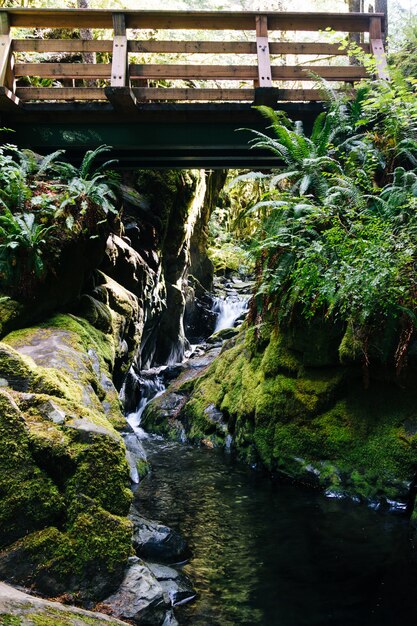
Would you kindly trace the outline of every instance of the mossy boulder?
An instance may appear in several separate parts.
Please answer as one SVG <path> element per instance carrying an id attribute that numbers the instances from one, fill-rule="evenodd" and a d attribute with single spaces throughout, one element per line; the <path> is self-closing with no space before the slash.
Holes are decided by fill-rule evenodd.
<path id="1" fill-rule="evenodd" d="M 184 394 L 175 414 L 164 421 L 160 403 L 169 401 L 161 395 L 156 406 L 148 405 L 147 424 L 168 436 L 213 445 L 230 445 L 230 437 L 241 456 L 251 463 L 257 463 L 290 479 L 309 484 L 339 495 L 354 496 L 366 501 L 377 501 L 390 506 L 397 500 L 403 508 L 409 510 L 412 503 L 412 488 L 417 460 L 417 392 L 415 386 L 402 388 L 387 380 L 373 380 L 369 389 L 364 388 L 360 369 L 349 365 L 329 365 L 329 352 L 319 354 L 314 366 L 301 347 L 305 345 L 270 326 L 255 341 L 253 328 L 240 333 L 234 346 L 224 351 L 192 385 L 175 391 Z M 333 351 L 336 342 L 333 336 L 328 339 Z"/>
<path id="2" fill-rule="evenodd" d="M 64 508 L 64 498 L 57 487 L 47 474 L 38 467 L 31 450 L 30 433 L 22 414 L 10 393 L 0 389 L 0 546 L 6 545 L 18 538 L 34 530 L 59 521 L 63 514 Z"/>
<path id="3" fill-rule="evenodd" d="M 0 575 L 15 583 L 31 586 L 48 595 L 57 595 L 69 591 L 85 599 L 100 599 L 113 591 L 123 576 L 127 560 L 131 553 L 131 525 L 127 518 L 132 496 L 129 486 L 129 470 L 124 443 L 116 428 L 124 424 L 117 392 L 111 380 L 118 349 L 119 331 L 106 333 L 93 327 L 85 320 L 72 315 L 58 315 L 42 324 L 10 333 L 0 345 L 0 377 L 2 384 L 0 391 L 0 547 Z"/>

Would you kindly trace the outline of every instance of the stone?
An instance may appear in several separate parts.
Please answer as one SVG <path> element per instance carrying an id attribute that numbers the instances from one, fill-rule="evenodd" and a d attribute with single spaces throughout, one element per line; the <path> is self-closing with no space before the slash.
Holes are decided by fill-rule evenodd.
<path id="1" fill-rule="evenodd" d="M 196 597 L 196 593 L 192 586 L 191 582 L 186 575 L 171 567 L 155 563 L 149 563 L 148 561 L 147 565 L 158 581 L 169 598 L 172 606 L 176 606 L 190 602 Z"/>
<path id="2" fill-rule="evenodd" d="M 188 547 L 186 542 L 179 533 L 169 527 L 152 520 L 142 517 L 133 506 L 128 517 L 133 522 L 133 535 L 132 539 L 133 545 L 138 555 L 144 558 L 148 558 L 170 563 L 177 562 L 184 559 L 188 552 Z"/>
<path id="3" fill-rule="evenodd" d="M 39 412 L 43 418 L 53 422 L 58 425 L 61 425 L 65 423 L 67 416 L 53 401 L 49 400 L 38 407 Z"/>
<path id="4" fill-rule="evenodd" d="M 173 611 L 168 611 L 166 614 L 166 616 L 162 626 L 179 626 L 179 624 L 174 615 Z"/>
<path id="5" fill-rule="evenodd" d="M 130 562 L 124 578 L 118 590 L 112 595 L 102 602 L 108 606 L 116 617 L 123 619 L 128 619 L 142 626 L 160 626 L 166 618 L 166 611 L 169 606 L 168 602 L 162 587 L 154 575 L 144 562 L 136 557 L 129 559 Z"/>
<path id="6" fill-rule="evenodd" d="M 126 623 L 104 614 L 85 610 L 75 607 L 61 604 L 60 602 L 54 602 L 41 598 L 32 596 L 14 588 L 0 581 L 0 620 L 2 624 L 6 624 L 24 626 L 30 626 L 35 623 L 40 624 L 51 625 L 59 622 L 61 624 L 65 623 L 69 626 L 80 626 L 88 623 L 91 626 L 102 626 L 109 625 L 122 626 Z M 174 626 L 175 622 L 167 621 L 165 626 Z M 8 621 L 1 621 L 3 616 L 7 616 Z"/>
<path id="7" fill-rule="evenodd" d="M 83 417 L 80 418 L 74 417 L 65 423 L 65 427 L 68 428 L 74 429 L 79 435 L 80 440 L 87 443 L 92 441 L 96 435 L 108 436 L 117 441 L 119 441 L 119 436 L 113 431 L 105 427 L 95 423 Z"/>
<path id="8" fill-rule="evenodd" d="M 211 344 L 213 343 L 217 343 L 236 336 L 239 332 L 240 331 L 236 328 L 225 328 L 223 329 L 218 331 L 212 335 L 207 339 L 207 343 Z"/>
<path id="9" fill-rule="evenodd" d="M 123 433 L 122 435 L 126 448 L 126 457 L 129 465 L 131 481 L 135 484 L 139 484 L 140 480 L 140 477 L 138 469 L 138 460 L 147 465 L 147 456 L 142 444 L 134 432 L 130 432 L 128 433 Z"/>

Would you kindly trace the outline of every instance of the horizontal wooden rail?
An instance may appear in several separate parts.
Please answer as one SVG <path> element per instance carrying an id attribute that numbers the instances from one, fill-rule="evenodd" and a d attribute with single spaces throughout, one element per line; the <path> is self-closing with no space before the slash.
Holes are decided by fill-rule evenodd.
<path id="1" fill-rule="evenodd" d="M 257 54 L 256 42 L 232 41 L 227 42 L 215 41 L 149 41 L 127 40 L 128 52 L 135 53 L 214 54 Z M 82 40 L 56 39 L 38 40 L 30 39 L 26 40 L 13 40 L 12 45 L 13 52 L 63 53 L 78 52 L 112 52 L 113 42 L 109 40 Z M 299 42 L 269 42 L 270 54 L 277 55 L 325 55 L 346 56 L 346 50 L 341 48 L 340 44 Z M 364 52 L 370 52 L 369 44 L 359 44 Z"/>
<path id="2" fill-rule="evenodd" d="M 186 88 L 149 88 L 133 88 L 132 92 L 139 101 L 151 100 L 156 101 L 223 101 L 228 102 L 232 101 L 253 102 L 255 98 L 255 89 L 224 89 Z M 103 101 L 107 100 L 104 89 L 98 88 L 49 88 L 21 87 L 16 89 L 16 96 L 24 102 L 35 101 Z M 278 89 L 277 100 L 286 101 L 323 101 L 323 92 L 317 89 Z"/>
<path id="3" fill-rule="evenodd" d="M 257 65 L 237 65 L 233 66 L 219 65 L 161 65 L 157 64 L 139 65 L 131 64 L 130 69 L 130 77 L 132 81 L 143 79 L 190 79 L 213 80 L 256 80 L 258 75 Z M 99 79 L 111 78 L 111 64 L 57 63 L 26 63 L 14 65 L 15 77 L 34 76 L 48 78 Z M 358 66 L 325 66 L 314 65 L 310 66 L 272 66 L 272 80 L 316 80 L 315 75 L 331 81 L 356 81 L 366 77 L 367 73 L 364 67 Z"/>
<path id="4" fill-rule="evenodd" d="M 66 87 L 54 88 L 18 87 L 16 90 L 16 96 L 24 102 L 29 101 L 86 101 L 107 100 L 104 90 L 101 88 L 64 88 Z"/>
<path id="5" fill-rule="evenodd" d="M 255 20 L 257 15 L 266 15 L 270 31 L 278 30 L 283 31 L 319 31 L 328 28 L 341 32 L 369 32 L 371 17 L 378 17 L 382 22 L 382 30 L 385 30 L 384 14 L 378 13 L 268 12 L 240 12 L 218 11 L 214 12 L 170 11 L 144 11 L 88 9 L 43 9 L 1 8 L 2 12 L 6 13 L 11 27 L 40 28 L 98 28 L 113 29 L 113 13 L 122 12 L 125 16 L 127 29 L 186 29 L 209 30 L 255 30 Z"/>
<path id="6" fill-rule="evenodd" d="M 139 79 L 190 79 L 223 80 L 256 80 L 258 75 L 258 66 L 242 65 L 229 66 L 211 65 L 159 65 L 150 64 L 146 65 L 130 65 L 130 76 L 132 81 Z M 311 66 L 271 66 L 272 80 L 316 80 L 311 74 L 330 80 L 345 81 L 359 80 L 367 76 L 366 70 L 360 66 L 324 66 L 315 65 Z"/>
<path id="7" fill-rule="evenodd" d="M 16 63 L 14 67 L 14 72 L 16 77 L 30 76 L 34 76 L 46 78 L 77 78 L 81 79 L 110 78 L 111 72 L 111 64 L 66 63 Z"/>

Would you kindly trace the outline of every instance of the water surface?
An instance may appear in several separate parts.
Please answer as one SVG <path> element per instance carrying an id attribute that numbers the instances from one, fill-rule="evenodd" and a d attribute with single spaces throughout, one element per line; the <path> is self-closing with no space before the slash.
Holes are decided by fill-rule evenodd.
<path id="1" fill-rule="evenodd" d="M 181 626 L 331 626 L 392 626 L 399 623 L 417 625 L 417 563 L 413 543 L 413 535 L 406 521 L 394 515 L 379 513 L 349 501 L 329 499 L 318 493 L 274 481 L 235 461 L 222 451 L 190 447 L 150 439 L 145 442 L 153 469 L 151 475 L 143 482 L 136 495 L 142 514 L 177 528 L 189 542 L 194 555 L 183 569 L 193 580 L 198 593 L 198 601 L 175 610 Z"/>

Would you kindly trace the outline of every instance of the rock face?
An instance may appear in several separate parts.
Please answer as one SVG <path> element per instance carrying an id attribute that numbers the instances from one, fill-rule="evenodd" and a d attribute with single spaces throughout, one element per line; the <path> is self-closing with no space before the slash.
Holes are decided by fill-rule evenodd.
<path id="1" fill-rule="evenodd" d="M 127 518 L 132 498 L 129 486 L 141 480 L 148 467 L 144 450 L 133 432 L 129 433 L 118 395 L 130 366 L 180 359 L 187 344 L 182 323 L 193 231 L 207 221 L 212 205 L 214 189 L 203 172 L 140 172 L 124 190 L 124 223 L 109 223 L 97 239 L 74 235 L 56 263 L 56 274 L 35 292 L 30 303 L 0 295 L 0 576 L 7 581 L 32 588 L 47 595 L 74 594 L 82 601 L 100 600 L 114 593 L 124 576 L 127 562 L 132 552 L 132 521 Z M 149 556 L 169 561 L 185 551 L 184 541 L 168 528 L 147 522 L 148 539 L 135 528 L 136 545 Z M 194 262 L 205 249 L 195 242 L 204 235 L 194 236 Z M 161 613 L 161 623 L 171 619 L 164 609 Z M 55 313 L 57 307 L 67 312 Z M 207 205 L 207 188 L 211 199 Z"/>

